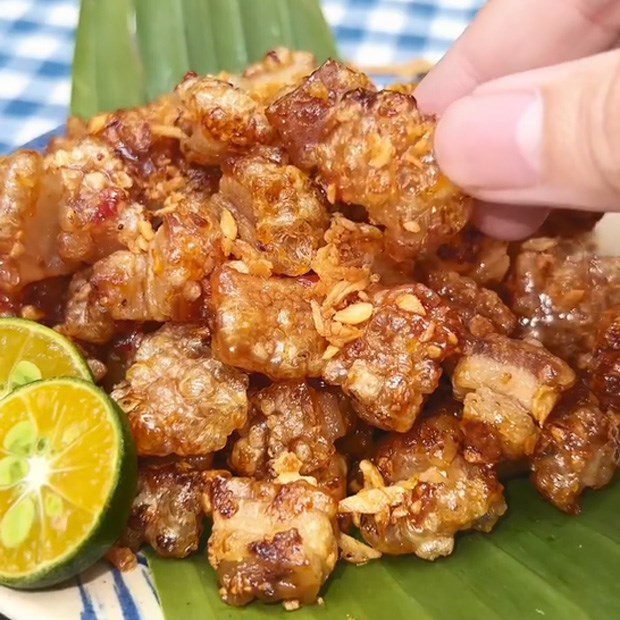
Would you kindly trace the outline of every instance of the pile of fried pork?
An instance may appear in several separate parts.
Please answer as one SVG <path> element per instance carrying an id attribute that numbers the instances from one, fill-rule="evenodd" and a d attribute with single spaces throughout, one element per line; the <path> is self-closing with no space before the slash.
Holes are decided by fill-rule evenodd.
<path id="1" fill-rule="evenodd" d="M 0 316 L 22 316 L 50 325 L 80 345 L 99 381 L 128 414 L 140 458 L 139 489 L 125 535 L 109 556 L 117 564 L 130 567 L 134 551 L 146 542 L 164 557 L 182 558 L 198 550 L 206 516 L 212 523 L 207 556 L 216 572 L 224 602 L 241 606 L 255 599 L 283 602 L 288 609 L 315 602 L 338 559 L 361 564 L 388 554 L 413 554 L 428 561 L 451 554 L 459 530 L 490 531 L 507 510 L 502 479 L 526 472 L 541 495 L 564 512 L 578 513 L 581 493 L 607 485 L 620 461 L 620 259 L 597 255 L 591 231 L 597 219 L 581 213 L 556 212 L 534 238 L 513 244 L 489 239 L 468 225 L 471 202 L 437 168 L 432 151 L 434 120 L 420 115 L 409 85 L 378 91 L 365 74 L 332 60 L 318 67 L 310 54 L 278 49 L 240 75 L 186 76 L 173 93 L 147 106 L 69 122 L 67 136 L 53 140 L 44 154 L 22 150 L 0 160 Z"/>

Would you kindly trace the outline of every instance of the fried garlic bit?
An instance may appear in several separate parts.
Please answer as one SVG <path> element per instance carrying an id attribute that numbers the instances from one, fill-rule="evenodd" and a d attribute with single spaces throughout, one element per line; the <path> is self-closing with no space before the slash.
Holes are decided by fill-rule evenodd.
<path id="1" fill-rule="evenodd" d="M 295 90 L 273 104 L 267 111 L 268 117 L 277 130 L 294 163 L 304 169 L 317 171 L 331 201 L 363 205 L 367 210 L 372 222 L 386 226 L 386 249 L 397 260 L 406 260 L 434 248 L 461 230 L 468 221 L 470 201 L 439 172 L 432 151 L 434 120 L 420 116 L 414 98 L 410 95 L 388 90 L 377 92 L 368 84 L 364 75 L 333 61 L 328 61 Z"/>
<path id="2" fill-rule="evenodd" d="M 223 600 L 231 605 L 242 606 L 256 599 L 268 602 L 282 601 L 292 607 L 316 602 L 320 589 L 332 571 L 338 558 L 336 515 L 336 502 L 331 497 L 305 481 L 284 484 L 241 478 L 222 478 L 214 481 L 206 501 L 212 509 L 213 527 L 208 546 L 209 561 L 216 571 Z"/>
<path id="3" fill-rule="evenodd" d="M 506 509 L 502 488 L 492 467 L 468 463 L 463 456 L 463 436 L 457 419 L 453 415 L 441 411 L 420 421 L 408 434 L 389 434 L 379 446 L 372 461 L 363 461 L 360 465 L 364 479 L 364 488 L 355 495 L 339 502 L 339 512 L 352 515 L 365 541 L 378 552 L 398 555 L 411 553 L 429 561 L 449 554 L 453 551 L 455 533 L 474 528 L 488 533 Z"/>
<path id="4" fill-rule="evenodd" d="M 364 328 L 362 335 L 348 344 L 327 362 L 323 375 L 327 382 L 339 386 L 352 398 L 353 406 L 361 419 L 381 429 L 405 432 L 410 429 L 418 415 L 427 396 L 436 390 L 442 371 L 441 362 L 458 351 L 461 326 L 458 314 L 429 289 L 420 283 L 380 291 L 372 297 L 373 313 Z"/>
<path id="5" fill-rule="evenodd" d="M 246 392 L 249 380 L 244 373 L 226 365 L 214 358 L 209 343 L 210 331 L 205 325 L 184 324 L 180 325 L 169 324 L 144 337 L 135 355 L 134 362 L 127 372 L 125 380 L 114 389 L 112 395 L 127 413 L 139 456 L 164 456 L 173 454 L 184 456 L 209 454 L 223 448 L 231 434 L 246 423 L 248 404 Z"/>

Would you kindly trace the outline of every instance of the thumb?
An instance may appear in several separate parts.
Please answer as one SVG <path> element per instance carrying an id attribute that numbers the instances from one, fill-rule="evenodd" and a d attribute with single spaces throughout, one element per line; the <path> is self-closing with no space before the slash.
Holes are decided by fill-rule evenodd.
<path id="1" fill-rule="evenodd" d="M 435 136 L 435 151 L 440 168 L 454 182 L 470 194 L 484 201 L 511 204 L 563 206 L 592 210 L 620 210 L 620 50 L 615 50 L 577 61 L 509 76 L 478 86 L 472 94 L 453 103 L 439 120 Z"/>

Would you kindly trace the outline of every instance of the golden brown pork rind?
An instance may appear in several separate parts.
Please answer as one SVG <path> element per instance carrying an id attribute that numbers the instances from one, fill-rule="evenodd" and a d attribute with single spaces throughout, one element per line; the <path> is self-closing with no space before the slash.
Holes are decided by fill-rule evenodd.
<path id="1" fill-rule="evenodd" d="M 239 607 L 257 599 L 268 602 L 282 601 L 291 608 L 315 602 L 322 586 L 334 568 L 338 556 L 335 500 L 312 485 L 302 481 L 284 485 L 245 478 L 215 479 L 205 503 L 212 509 L 213 526 L 208 549 L 209 561 L 216 571 L 223 601 Z"/>
<path id="2" fill-rule="evenodd" d="M 579 498 L 586 488 L 598 489 L 609 483 L 620 462 L 620 419 L 616 413 L 602 411 L 597 400 L 589 390 L 581 384 L 564 396 L 547 421 L 542 431 L 531 461 L 532 481 L 539 492 L 549 501 L 563 511 L 574 514 L 580 513 Z"/>
<path id="3" fill-rule="evenodd" d="M 213 356 L 209 343 L 210 330 L 205 326 L 194 324 L 169 324 L 143 338 L 125 380 L 114 389 L 112 396 L 127 413 L 139 456 L 165 456 L 173 454 L 182 456 L 205 455 L 223 449 L 230 435 L 246 423 L 248 408 L 247 394 L 248 378 L 244 373 L 219 361 Z"/>
<path id="4" fill-rule="evenodd" d="M 514 260 L 508 285 L 511 307 L 519 318 L 523 334 L 538 339 L 551 351 L 577 367 L 583 366 L 582 357 L 593 350 L 598 326 L 604 312 L 609 308 L 620 303 L 620 257 L 599 257 L 585 239 L 535 238 L 523 243 L 518 254 Z"/>
<path id="5" fill-rule="evenodd" d="M 209 480 L 216 472 L 196 468 L 185 462 L 141 463 L 139 468 L 138 489 L 127 525 L 120 544 L 136 551 L 145 543 L 149 544 L 159 556 L 171 558 L 183 558 L 198 551 L 205 515 L 202 499 L 203 494 L 207 489 Z"/>
<path id="6" fill-rule="evenodd" d="M 251 409 L 249 423 L 239 431 L 239 438 L 234 442 L 230 456 L 230 463 L 234 471 L 240 475 L 261 479 L 273 480 L 279 476 L 280 459 L 287 454 L 293 454 L 299 461 L 298 474 L 316 479 L 320 487 L 341 499 L 346 494 L 346 465 L 336 451 L 335 442 L 349 431 L 354 422 L 354 415 L 347 398 L 336 390 L 317 390 L 305 382 L 283 382 L 273 384 L 250 397 Z"/>
<path id="7" fill-rule="evenodd" d="M 215 354 L 224 362 L 251 372 L 262 373 L 275 380 L 319 377 L 324 365 L 323 354 L 327 345 L 325 339 L 316 331 L 312 317 L 311 302 L 314 295 L 315 282 L 308 278 L 264 278 L 239 272 L 230 266 L 226 265 L 214 272 L 211 282 L 214 319 L 213 345 Z"/>
<path id="8" fill-rule="evenodd" d="M 506 335 L 513 333 L 517 326 L 517 319 L 513 312 L 505 305 L 497 293 L 480 285 L 473 279 L 448 271 L 433 271 L 428 276 L 428 286 L 458 310 L 463 321 L 474 337 L 482 337 L 489 333 L 495 332 Z"/>
<path id="9" fill-rule="evenodd" d="M 569 389 L 575 383 L 575 374 L 565 362 L 550 353 L 536 341 L 528 341 L 514 340 L 498 334 L 491 334 L 485 338 L 477 340 L 470 344 L 455 368 L 452 379 L 455 396 L 462 401 L 468 394 L 482 388 L 488 388 L 492 391 L 512 399 L 522 406 L 541 426 L 550 413 L 563 392 Z"/>
<path id="10" fill-rule="evenodd" d="M 407 434 L 389 434 L 381 444 L 371 462 L 362 462 L 365 486 L 359 493 L 340 502 L 339 511 L 353 514 L 365 541 L 375 549 L 387 554 L 414 554 L 426 560 L 432 560 L 452 553 L 455 535 L 459 530 L 474 529 L 489 532 L 506 509 L 502 487 L 492 466 L 468 463 L 463 457 L 463 436 L 457 419 L 449 412 L 440 412 L 422 420 Z"/>
<path id="11" fill-rule="evenodd" d="M 233 216 L 239 238 L 250 245 L 263 259 L 269 262 L 272 273 L 292 276 L 302 275 L 308 272 L 315 253 L 320 246 L 329 221 L 328 212 L 320 194 L 307 176 L 296 167 L 279 163 L 261 155 L 253 154 L 233 160 L 223 166 L 223 174 L 216 200 L 221 207 L 227 209 Z"/>
<path id="12" fill-rule="evenodd" d="M 189 72 L 175 90 L 181 100 L 180 115 L 176 125 L 187 135 L 181 142 L 182 153 L 190 162 L 203 165 L 218 165 L 228 156 L 243 154 L 256 144 L 268 144 L 273 141 L 274 133 L 265 116 L 263 107 L 247 93 L 227 82 L 210 76 L 201 77 Z"/>
<path id="13" fill-rule="evenodd" d="M 468 221 L 470 201 L 439 172 L 432 151 L 434 120 L 420 116 L 413 96 L 393 91 L 376 92 L 363 82 L 365 76 L 329 60 L 297 89 L 269 107 L 268 117 L 280 133 L 280 137 L 296 165 L 308 170 L 316 170 L 330 202 L 340 201 L 365 206 L 372 222 L 386 227 L 386 247 L 390 255 L 397 260 L 406 260 L 436 247 L 461 230 Z"/>
<path id="14" fill-rule="evenodd" d="M 420 412 L 426 397 L 436 390 L 442 371 L 441 362 L 459 350 L 459 337 L 462 327 L 458 314 L 435 293 L 420 283 L 382 290 L 372 298 L 372 312 L 360 337 L 346 345 L 327 363 L 323 376 L 327 382 L 339 386 L 351 397 L 355 410 L 363 420 L 381 429 L 402 432 L 409 430 Z"/>

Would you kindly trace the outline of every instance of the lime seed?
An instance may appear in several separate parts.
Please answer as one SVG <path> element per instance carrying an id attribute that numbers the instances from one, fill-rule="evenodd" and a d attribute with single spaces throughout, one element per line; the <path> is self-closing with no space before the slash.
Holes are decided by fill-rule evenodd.
<path id="1" fill-rule="evenodd" d="M 35 444 L 37 439 L 37 430 L 34 424 L 30 420 L 25 420 L 14 425 L 9 431 L 5 437 L 3 444 L 4 449 L 11 453 L 22 456 L 28 456 L 33 453 Z"/>
<path id="2" fill-rule="evenodd" d="M 0 487 L 9 487 L 14 485 L 21 481 L 28 473 L 28 465 L 25 459 L 12 455 L 2 458 L 0 461 Z"/>
<path id="3" fill-rule="evenodd" d="M 0 524 L 0 543 L 7 548 L 16 548 L 25 541 L 33 525 L 35 517 L 35 504 L 31 497 L 25 497 L 19 502 L 11 507 L 5 514 Z"/>
<path id="4" fill-rule="evenodd" d="M 8 381 L 9 389 L 14 389 L 17 387 L 42 379 L 42 374 L 37 365 L 27 360 L 22 360 L 17 363 L 12 371 Z"/>

